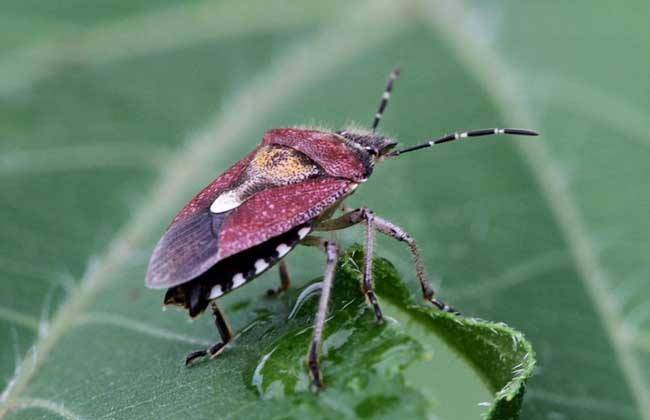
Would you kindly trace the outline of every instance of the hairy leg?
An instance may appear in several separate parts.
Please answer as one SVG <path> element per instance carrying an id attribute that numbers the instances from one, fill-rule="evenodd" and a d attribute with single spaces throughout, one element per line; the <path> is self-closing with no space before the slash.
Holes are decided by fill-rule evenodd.
<path id="1" fill-rule="evenodd" d="M 267 296 L 274 296 L 284 292 L 289 289 L 291 282 L 289 272 L 285 261 L 281 259 L 278 264 L 278 268 L 280 279 L 280 286 L 277 288 L 267 289 Z"/>
<path id="2" fill-rule="evenodd" d="M 366 237 L 366 250 L 364 276 L 364 290 L 366 290 L 366 279 L 370 280 L 370 289 L 372 292 L 372 273 L 368 274 L 372 269 L 372 252 L 374 244 L 374 236 L 368 234 L 368 230 L 376 230 L 381 233 L 407 244 L 412 255 L 415 264 L 417 276 L 420 283 L 424 299 L 430 302 L 442 311 L 460 314 L 455 309 L 434 297 L 435 293 L 434 289 L 428 279 L 418 246 L 413 238 L 404 230 L 391 222 L 377 216 L 370 209 L 364 208 L 360 208 L 351 211 L 337 218 L 328 220 L 320 223 L 315 230 L 326 231 L 330 231 L 344 229 L 359 223 L 364 222 L 367 230 Z M 369 295 L 369 300 L 375 305 Z"/>
<path id="3" fill-rule="evenodd" d="M 314 326 L 314 331 L 308 355 L 308 364 L 314 386 L 320 390 L 323 386 L 322 376 L 319 365 L 319 356 L 325 322 L 327 315 L 331 291 L 335 273 L 336 265 L 338 258 L 338 247 L 335 242 L 318 237 L 311 236 L 306 238 L 302 243 L 308 246 L 314 246 L 318 247 L 324 251 L 326 255 L 326 264 L 319 303 Z"/>

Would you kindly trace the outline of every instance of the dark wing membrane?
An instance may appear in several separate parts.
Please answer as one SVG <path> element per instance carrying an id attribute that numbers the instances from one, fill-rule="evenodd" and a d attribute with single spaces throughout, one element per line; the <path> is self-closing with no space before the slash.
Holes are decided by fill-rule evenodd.
<path id="1" fill-rule="evenodd" d="M 255 194 L 237 208 L 227 212 L 214 214 L 207 208 L 176 220 L 157 244 L 150 261 L 145 284 L 151 288 L 169 288 L 191 281 L 204 273 L 220 261 L 252 248 L 289 231 L 300 225 L 311 222 L 331 206 L 351 192 L 356 184 L 346 180 L 325 177 L 291 185 L 266 189 Z"/>
<path id="2" fill-rule="evenodd" d="M 226 171 L 201 191 L 177 214 L 172 223 L 182 220 L 195 214 L 201 212 L 209 207 L 214 200 L 223 192 L 233 187 L 248 165 L 257 152 L 258 147 Z"/>
<path id="3" fill-rule="evenodd" d="M 226 171 L 201 191 L 177 214 L 168 229 L 158 243 L 150 260 L 145 282 L 148 288 L 162 288 L 169 287 L 186 282 L 199 275 L 216 262 L 218 246 L 217 241 L 217 234 L 226 214 L 214 215 L 209 212 L 209 207 L 216 197 L 234 185 L 242 174 L 257 151 L 257 148 Z"/>
<path id="4" fill-rule="evenodd" d="M 207 208 L 173 223 L 158 243 L 154 251 L 150 261 L 146 279 L 146 286 L 152 288 L 166 288 L 190 281 L 205 272 L 217 262 L 219 246 L 217 237 L 222 225 L 229 212 L 213 214 Z"/>
<path id="5" fill-rule="evenodd" d="M 166 293 L 164 303 L 168 305 L 177 305 L 187 309 L 191 317 L 198 316 L 208 305 L 210 300 L 218 298 L 244 285 L 275 265 L 275 264 L 297 246 L 303 234 L 303 229 L 311 230 L 311 222 L 296 227 L 261 244 L 217 262 L 213 267 L 190 282 L 171 287 Z"/>

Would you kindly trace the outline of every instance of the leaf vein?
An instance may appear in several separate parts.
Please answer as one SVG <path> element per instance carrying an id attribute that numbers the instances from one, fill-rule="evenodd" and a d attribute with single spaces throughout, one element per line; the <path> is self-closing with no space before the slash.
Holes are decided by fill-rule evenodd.
<path id="1" fill-rule="evenodd" d="M 120 315 L 107 313 L 86 313 L 82 317 L 76 321 L 77 325 L 98 324 L 109 325 L 118 327 L 148 335 L 153 337 L 203 346 L 208 346 L 215 343 L 207 340 L 177 333 L 126 317 Z"/>
<path id="2" fill-rule="evenodd" d="M 650 145 L 650 128 L 648 124 L 648 114 L 638 110 L 640 107 L 631 104 L 615 95 L 604 92 L 595 87 L 582 81 L 574 80 L 565 76 L 531 72 L 536 82 L 532 93 L 543 101 L 553 105 L 562 107 L 572 112 L 579 111 L 599 124 L 604 124 L 629 136 L 628 140 L 646 148 Z"/>
<path id="3" fill-rule="evenodd" d="M 492 294 L 504 289 L 510 288 L 525 282 L 531 280 L 544 273 L 552 270 L 566 263 L 566 255 L 561 251 L 551 251 L 534 257 L 528 260 L 511 267 L 497 277 L 484 279 L 471 286 L 454 289 L 446 288 L 446 294 L 453 296 L 454 300 L 463 299 L 483 298 L 488 294 Z"/>
<path id="4" fill-rule="evenodd" d="M 238 145 L 238 140 L 273 110 L 313 82 L 329 74 L 344 62 L 392 35 L 404 27 L 403 22 L 392 22 L 397 12 L 390 2 L 367 2 L 345 11 L 335 23 L 328 25 L 278 57 L 272 64 L 238 94 L 227 108 L 187 143 L 185 149 L 165 168 L 145 203 L 117 234 L 104 253 L 84 275 L 79 285 L 59 308 L 51 321 L 47 334 L 38 338 L 33 347 L 33 357 L 25 358 L 0 401 L 0 419 L 4 416 L 9 408 L 27 388 L 32 378 L 59 342 L 121 267 L 127 265 L 135 249 L 151 237 L 174 211 L 183 192 L 192 189 L 196 182 L 211 173 L 217 159 Z M 357 36 L 350 36 L 350 27 L 359 32 Z M 391 20 L 391 25 L 381 25 L 385 20 Z M 216 139 L 221 142 L 216 148 Z"/>
<path id="5" fill-rule="evenodd" d="M 35 174 L 81 170 L 93 170 L 100 167 L 113 168 L 144 168 L 159 169 L 160 162 L 167 160 L 167 154 L 153 146 L 125 144 L 109 144 L 81 145 L 30 150 L 4 151 L 0 156 L 0 175 L 21 175 L 25 173 Z"/>
<path id="6" fill-rule="evenodd" d="M 105 22 L 87 30 L 67 30 L 27 47 L 20 48 L 0 59 L 0 96 L 8 95 L 30 87 L 66 68 L 66 64 L 85 65 L 100 65 L 116 61 L 214 40 L 259 31 L 281 30 L 294 24 L 305 24 L 328 13 L 328 6 L 293 8 L 291 14 L 282 8 L 272 8 L 277 14 L 244 15 L 247 20 L 243 21 L 237 8 L 230 10 L 228 4 L 216 4 L 210 0 L 193 4 L 175 6 Z M 249 3 L 250 10 L 256 10 L 256 5 Z"/>
<path id="7" fill-rule="evenodd" d="M 11 407 L 11 411 L 16 411 L 34 408 L 40 408 L 51 412 L 67 420 L 80 420 L 83 418 L 63 406 L 65 405 L 44 399 L 35 399 L 31 398 L 29 399 L 21 399 L 16 401 Z"/>
<path id="8" fill-rule="evenodd" d="M 0 319 L 8 321 L 13 323 L 19 325 L 38 331 L 39 327 L 39 320 L 31 316 L 17 311 L 11 308 L 0 306 Z"/>
<path id="9" fill-rule="evenodd" d="M 625 379 L 636 403 L 639 414 L 644 420 L 650 420 L 650 389 L 643 375 L 644 371 L 636 355 L 627 345 L 622 333 L 624 325 L 621 307 L 609 291 L 609 280 L 591 241 L 585 221 L 570 191 L 565 188 L 559 164 L 543 141 L 518 141 L 516 146 L 528 164 L 566 241 L 582 282 L 593 303 L 597 314 L 602 322 Z M 434 4 L 423 3 L 424 10 L 432 27 L 446 40 L 464 65 L 495 101 L 504 116 L 513 122 L 534 127 L 538 125 L 525 100 L 525 91 L 516 72 L 510 67 L 497 49 L 486 40 L 468 35 L 461 20 L 469 14 L 463 2 L 440 1 Z"/>

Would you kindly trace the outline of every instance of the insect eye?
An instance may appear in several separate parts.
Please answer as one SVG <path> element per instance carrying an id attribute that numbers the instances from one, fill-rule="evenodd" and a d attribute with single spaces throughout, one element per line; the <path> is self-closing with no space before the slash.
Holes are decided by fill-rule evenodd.
<path id="1" fill-rule="evenodd" d="M 365 147 L 365 150 L 371 155 L 376 156 L 378 153 L 376 149 L 372 147 Z"/>

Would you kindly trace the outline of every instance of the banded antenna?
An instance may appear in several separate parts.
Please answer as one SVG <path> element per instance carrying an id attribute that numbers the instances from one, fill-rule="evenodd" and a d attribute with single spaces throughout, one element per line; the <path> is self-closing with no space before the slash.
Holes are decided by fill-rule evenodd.
<path id="1" fill-rule="evenodd" d="M 401 71 L 396 67 L 389 75 L 386 87 L 382 95 L 378 110 L 375 114 L 374 119 L 372 126 L 372 132 L 375 132 L 382 118 L 390 97 L 393 87 L 394 82 L 398 77 Z"/>
<path id="2" fill-rule="evenodd" d="M 462 132 L 458 132 L 427 141 L 427 142 L 390 153 L 390 156 L 398 156 L 405 153 L 431 147 L 437 144 L 463 139 L 470 137 L 476 137 L 496 135 L 511 135 L 534 136 L 540 135 L 536 131 L 524 129 L 508 128 L 492 128 L 490 129 L 484 129 Z"/>

